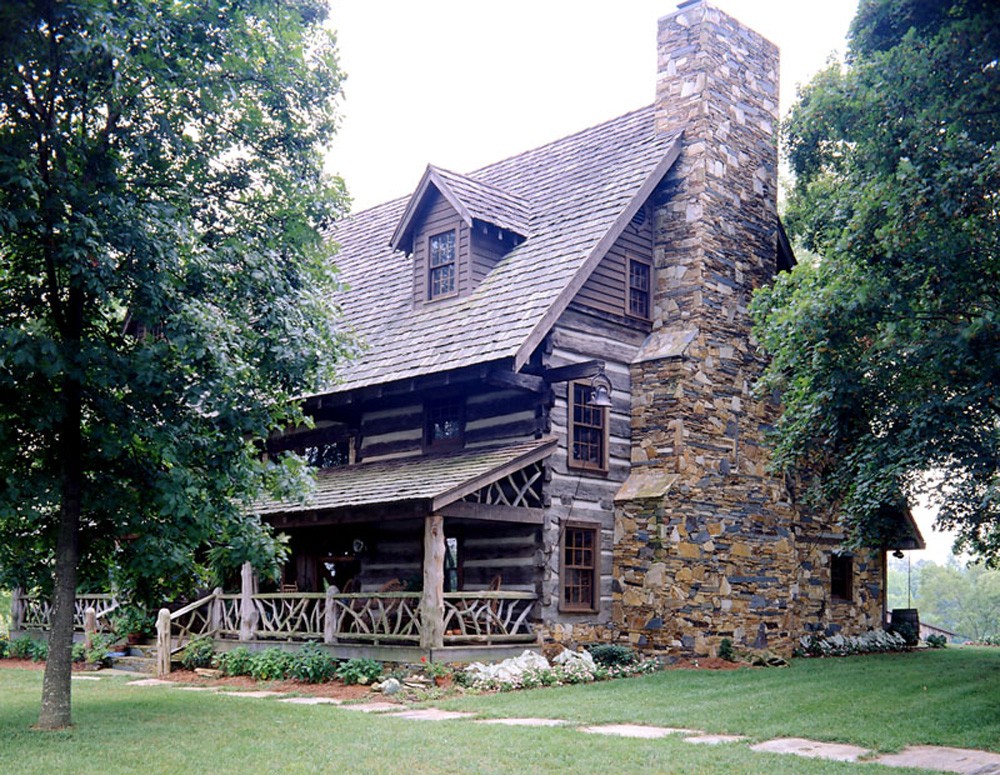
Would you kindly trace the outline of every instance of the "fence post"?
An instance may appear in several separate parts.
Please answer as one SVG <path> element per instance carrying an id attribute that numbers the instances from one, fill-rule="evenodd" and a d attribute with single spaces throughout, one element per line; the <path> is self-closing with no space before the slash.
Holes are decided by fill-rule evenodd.
<path id="1" fill-rule="evenodd" d="M 221 587 L 216 587 L 213 591 L 214 599 L 211 603 L 209 621 L 209 629 L 214 638 L 218 634 L 222 627 L 223 611 L 223 601 L 221 597 L 223 591 Z"/>
<path id="2" fill-rule="evenodd" d="M 96 624 L 97 620 L 96 611 L 93 606 L 88 606 L 84 612 L 84 621 L 83 623 L 85 648 L 89 651 L 93 648 L 93 636 L 96 631 Z"/>
<path id="3" fill-rule="evenodd" d="M 11 625 L 12 631 L 21 631 L 23 628 L 24 610 L 23 593 L 21 587 L 15 587 L 12 592 L 11 613 Z"/>
<path id="4" fill-rule="evenodd" d="M 157 653 L 156 674 L 159 676 L 164 676 L 170 673 L 171 649 L 172 644 L 171 631 L 170 611 L 165 608 L 161 608 L 158 614 L 156 626 L 157 634 Z"/>
<path id="5" fill-rule="evenodd" d="M 250 562 L 245 562 L 242 567 L 241 572 L 240 623 L 240 641 L 251 641 L 255 635 L 256 613 L 253 597 L 253 570 Z"/>
<path id="6" fill-rule="evenodd" d="M 327 588 L 326 593 L 324 613 L 324 644 L 332 644 L 336 643 L 337 623 L 338 613 L 335 598 L 336 588 L 332 586 Z"/>

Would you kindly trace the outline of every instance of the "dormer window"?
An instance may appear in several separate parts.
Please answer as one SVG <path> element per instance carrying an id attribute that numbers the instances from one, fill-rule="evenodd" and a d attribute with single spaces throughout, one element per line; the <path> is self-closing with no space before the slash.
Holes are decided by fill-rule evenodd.
<path id="1" fill-rule="evenodd" d="M 455 229 L 429 236 L 428 243 L 429 266 L 428 273 L 428 299 L 431 300 L 456 293 L 456 236 Z"/>

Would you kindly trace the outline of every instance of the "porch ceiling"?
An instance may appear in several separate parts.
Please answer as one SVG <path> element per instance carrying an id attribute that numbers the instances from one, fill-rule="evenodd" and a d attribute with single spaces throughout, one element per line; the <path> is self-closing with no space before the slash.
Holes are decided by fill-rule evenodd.
<path id="1" fill-rule="evenodd" d="M 317 473 L 315 490 L 303 501 L 277 500 L 268 499 L 256 503 L 251 510 L 260 515 L 289 514 L 418 502 L 426 502 L 429 511 L 437 510 L 524 467 L 543 459 L 554 451 L 557 441 L 553 436 L 516 444 L 469 449 L 441 455 L 403 458 L 380 462 L 365 463 L 322 470 Z"/>

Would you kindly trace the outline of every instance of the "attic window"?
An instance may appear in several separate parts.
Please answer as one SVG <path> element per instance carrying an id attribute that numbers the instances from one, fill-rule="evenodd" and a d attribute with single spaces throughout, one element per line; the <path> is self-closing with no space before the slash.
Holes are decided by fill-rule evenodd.
<path id="1" fill-rule="evenodd" d="M 650 320 L 651 265 L 646 262 L 629 257 L 628 262 L 628 286 L 627 311 L 630 316 Z"/>
<path id="2" fill-rule="evenodd" d="M 428 237 L 428 246 L 429 263 L 428 276 L 428 299 L 433 299 L 454 294 L 456 290 L 456 233 L 454 229 Z"/>

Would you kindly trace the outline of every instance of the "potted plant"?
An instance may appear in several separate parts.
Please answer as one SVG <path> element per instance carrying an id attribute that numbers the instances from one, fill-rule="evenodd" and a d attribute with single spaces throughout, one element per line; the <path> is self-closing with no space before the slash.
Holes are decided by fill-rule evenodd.
<path id="1" fill-rule="evenodd" d="M 445 664 L 436 662 L 430 662 L 425 665 L 424 670 L 427 675 L 433 680 L 436 686 L 441 687 L 446 687 L 451 685 L 453 678 L 453 670 Z"/>
<path id="2" fill-rule="evenodd" d="M 118 609 L 111 619 L 112 628 L 116 636 L 127 641 L 128 645 L 135 645 L 150 635 L 152 631 L 152 619 L 142 606 L 132 605 L 127 605 Z"/>

